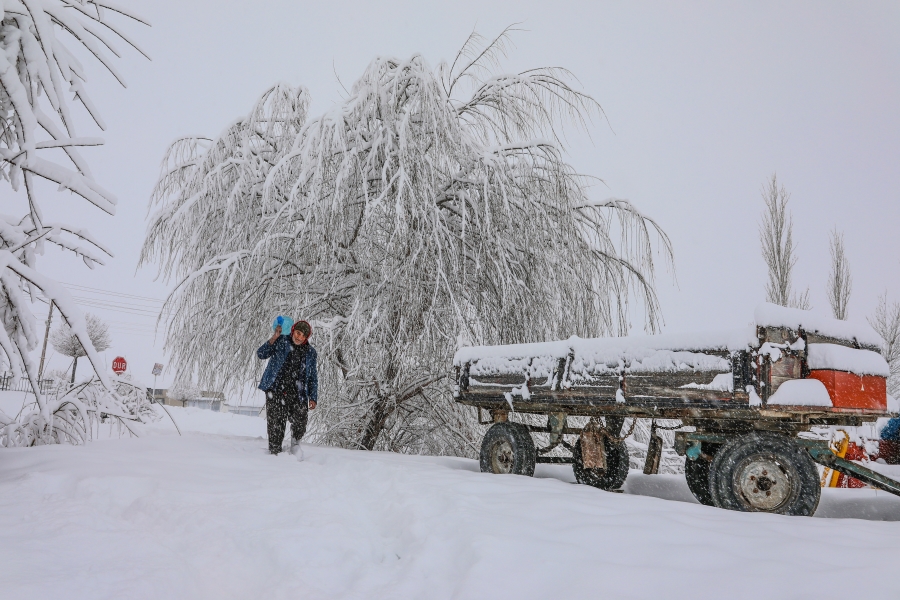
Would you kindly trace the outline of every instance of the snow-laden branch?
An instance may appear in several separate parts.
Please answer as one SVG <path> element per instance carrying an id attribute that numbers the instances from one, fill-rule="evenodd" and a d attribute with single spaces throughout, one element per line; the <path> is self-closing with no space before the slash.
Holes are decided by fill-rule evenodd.
<path id="1" fill-rule="evenodd" d="M 88 165 L 77 149 L 103 144 L 100 138 L 78 136 L 67 97 L 72 93 L 102 130 L 105 126 L 85 90 L 86 72 L 67 44 L 74 43 L 101 64 L 124 86 L 124 81 L 112 62 L 120 54 L 115 44 L 120 40 L 141 51 L 103 12 L 107 10 L 143 23 L 126 9 L 100 0 L 4 0 L 0 5 L 0 175 L 16 192 L 23 190 L 28 209 L 24 216 L 0 215 L 0 346 L 15 377 L 27 376 L 35 394 L 37 412 L 23 421 L 0 417 L 5 428 L 0 443 L 9 444 L 89 439 L 84 399 L 67 401 L 78 410 L 71 414 L 47 401 L 39 386 L 37 368 L 31 354 L 37 345 L 38 336 L 29 303 L 39 291 L 59 308 L 77 340 L 84 346 L 100 386 L 106 390 L 105 414 L 119 414 L 122 397 L 113 389 L 89 340 L 81 312 L 63 288 L 38 272 L 37 259 L 49 244 L 80 257 L 90 268 L 112 254 L 88 232 L 45 215 L 35 188 L 38 178 L 54 183 L 109 214 L 114 214 L 118 199 L 94 180 Z M 54 424 L 54 414 L 69 428 L 64 435 Z M 65 165 L 51 159 L 58 151 L 69 160 Z"/>

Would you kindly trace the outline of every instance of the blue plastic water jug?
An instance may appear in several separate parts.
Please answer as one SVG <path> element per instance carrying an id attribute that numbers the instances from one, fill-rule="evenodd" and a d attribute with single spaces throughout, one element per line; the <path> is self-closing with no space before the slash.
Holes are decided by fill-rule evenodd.
<path id="1" fill-rule="evenodd" d="M 283 335 L 291 334 L 290 333 L 294 322 L 292 318 L 286 316 L 278 315 L 274 320 L 272 326 L 273 332 L 280 324 L 282 336 Z"/>

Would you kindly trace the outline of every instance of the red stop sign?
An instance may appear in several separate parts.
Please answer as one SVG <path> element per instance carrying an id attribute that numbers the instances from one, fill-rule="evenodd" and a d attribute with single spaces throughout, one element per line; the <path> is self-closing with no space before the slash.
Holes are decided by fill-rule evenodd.
<path id="1" fill-rule="evenodd" d="M 112 367 L 113 371 L 117 374 L 121 374 L 125 372 L 127 367 L 127 363 L 124 357 L 119 356 L 114 359 L 112 363 Z"/>

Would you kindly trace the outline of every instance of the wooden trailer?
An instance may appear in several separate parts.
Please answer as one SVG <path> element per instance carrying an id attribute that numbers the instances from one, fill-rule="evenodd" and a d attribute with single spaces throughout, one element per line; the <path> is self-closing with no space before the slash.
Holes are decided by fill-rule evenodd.
<path id="1" fill-rule="evenodd" d="M 663 444 L 657 430 L 656 419 L 681 420 L 675 435 L 675 451 L 686 457 L 685 474 L 688 486 L 700 503 L 729 509 L 799 515 L 813 515 L 820 499 L 820 485 L 816 462 L 900 496 L 900 484 L 860 465 L 837 457 L 825 441 L 809 433 L 815 426 L 859 426 L 898 411 L 886 392 L 887 364 L 879 352 L 881 341 L 871 328 L 819 317 L 808 312 L 765 304 L 756 309 L 755 324 L 739 330 L 706 334 L 584 339 L 502 346 L 462 347 L 455 356 L 455 401 L 475 407 L 481 423 L 492 423 L 483 440 L 480 459 L 482 472 L 533 475 L 535 463 L 572 463 L 576 481 L 608 490 L 619 489 L 627 477 L 629 460 L 625 439 L 637 418 L 653 419 L 644 473 L 657 473 Z M 508 420 L 511 413 L 546 415 L 546 425 L 528 425 Z M 549 445 L 537 449 L 531 434 L 538 432 L 549 434 Z M 571 426 L 570 417 L 588 417 L 584 426 Z"/>

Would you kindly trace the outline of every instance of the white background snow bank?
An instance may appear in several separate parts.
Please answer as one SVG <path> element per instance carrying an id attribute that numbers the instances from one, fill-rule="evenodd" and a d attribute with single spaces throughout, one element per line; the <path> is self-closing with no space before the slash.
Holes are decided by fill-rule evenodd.
<path id="1" fill-rule="evenodd" d="M 182 432 L 186 432 L 257 437 L 266 437 L 266 420 L 262 418 L 229 413 L 223 413 L 197 408 L 165 407 L 174 418 Z M 0 391 L 0 408 L 10 416 L 17 415 L 24 405 L 34 403 L 34 395 L 21 392 Z M 153 423 L 134 426 L 141 431 L 148 434 L 159 432 L 177 432 L 172 421 L 159 405 L 155 403 L 154 408 L 161 418 Z"/>
<path id="2" fill-rule="evenodd" d="M 508 598 L 597 597 L 598 584 L 610 598 L 758 598 L 760 572 L 764 570 L 774 598 L 818 597 L 826 580 L 830 596 L 875 599 L 900 597 L 895 561 L 900 552 L 900 498 L 872 490 L 826 489 L 818 514 L 839 519 L 802 518 L 729 512 L 695 504 L 681 476 L 645 476 L 633 471 L 622 495 L 573 484 L 569 467 L 539 465 L 536 478 L 481 474 L 473 460 L 406 456 L 305 446 L 306 460 L 268 456 L 263 438 L 241 437 L 251 417 L 233 417 L 231 436 L 190 433 L 181 438 L 157 424 L 143 438 L 95 442 L 84 447 L 56 446 L 3 450 L 0 462 L 0 570 L 5 597 L 62 598 L 393 598 Z M 228 429 L 216 413 L 173 409 L 183 428 Z"/>
<path id="3" fill-rule="evenodd" d="M 815 379 L 785 380 L 767 401 L 767 405 L 804 406 L 815 406 L 832 407 L 833 403 L 824 384 L 820 381 Z"/>
<path id="4" fill-rule="evenodd" d="M 890 376 L 890 369 L 886 361 L 881 354 L 873 351 L 850 348 L 834 344 L 809 344 L 808 351 L 808 365 L 811 370 L 822 369 L 845 371 L 861 375 L 875 375 L 885 377 Z"/>
<path id="5" fill-rule="evenodd" d="M 255 437 L 266 437 L 266 422 L 264 418 L 228 413 L 221 413 L 199 408 L 185 408 L 166 406 L 169 412 L 178 424 L 182 432 L 187 432 Z M 163 410 L 158 405 L 154 407 L 161 416 L 159 421 L 145 426 L 146 430 L 150 432 L 175 431 L 172 421 L 164 414 L 159 411 Z"/>

